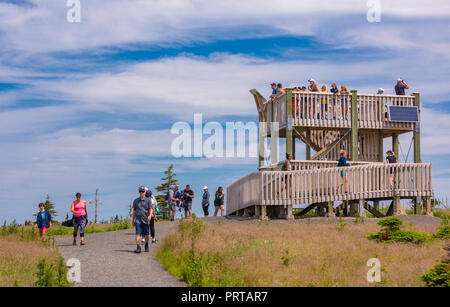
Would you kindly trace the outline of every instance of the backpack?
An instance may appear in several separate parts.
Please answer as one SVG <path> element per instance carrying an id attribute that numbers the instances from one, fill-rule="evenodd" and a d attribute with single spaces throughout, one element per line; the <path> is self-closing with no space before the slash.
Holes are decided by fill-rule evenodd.
<path id="1" fill-rule="evenodd" d="M 170 189 L 169 191 L 165 196 L 165 200 L 168 201 L 170 200 L 170 196 L 171 192 L 173 193 L 172 189 L 171 191 Z"/>

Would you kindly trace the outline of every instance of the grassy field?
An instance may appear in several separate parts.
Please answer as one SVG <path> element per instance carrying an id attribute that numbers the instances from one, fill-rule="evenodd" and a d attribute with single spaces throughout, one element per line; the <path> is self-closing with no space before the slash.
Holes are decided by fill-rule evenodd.
<path id="1" fill-rule="evenodd" d="M 420 245 L 409 243 L 380 243 L 368 240 L 366 234 L 380 231 L 380 226 L 373 224 L 350 224 L 342 226 L 329 224 L 316 224 L 306 225 L 274 223 L 269 222 L 256 224 L 238 223 L 226 223 L 214 226 L 195 219 L 193 222 L 181 223 L 177 231 L 167 236 L 157 253 L 158 259 L 170 273 L 184 279 L 192 286 L 424 286 L 419 276 L 441 261 L 445 254 L 443 247 L 449 244 L 450 240 L 435 240 Z M 369 269 L 366 265 L 369 258 L 377 258 L 381 261 L 382 273 L 382 282 L 377 284 L 369 283 L 366 278 Z M 436 226 L 407 226 L 424 233 L 436 233 Z"/>
<path id="2" fill-rule="evenodd" d="M 74 232 L 72 227 L 55 226 L 50 228 L 47 232 L 47 239 L 44 241 L 40 239 L 38 231 L 30 226 L 21 226 L 13 224 L 8 226 L 4 225 L 0 229 L 0 287 L 17 286 L 69 286 L 65 277 L 66 268 L 63 264 L 62 256 L 54 245 L 53 236 L 58 235 L 70 235 Z M 88 225 L 85 232 L 90 233 L 113 231 L 130 228 L 132 224 L 121 222 L 123 223 Z M 60 280 L 59 275 L 64 275 L 64 280 Z M 37 274 L 40 269 L 40 279 Z"/>

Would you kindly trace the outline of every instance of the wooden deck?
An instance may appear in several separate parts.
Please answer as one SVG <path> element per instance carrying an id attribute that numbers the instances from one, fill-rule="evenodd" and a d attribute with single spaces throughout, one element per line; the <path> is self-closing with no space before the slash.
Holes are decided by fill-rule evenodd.
<path id="1" fill-rule="evenodd" d="M 227 188 L 227 215 L 252 206 L 278 206 L 320 203 L 351 200 L 378 200 L 398 198 L 429 197 L 433 196 L 431 163 L 410 163 L 389 165 L 382 163 L 372 163 L 346 167 L 334 167 L 336 162 L 312 161 L 297 161 L 293 163 L 295 170 L 289 171 L 267 170 L 252 173 L 240 179 Z M 348 179 L 348 192 L 340 188 L 341 178 L 341 171 L 345 171 Z M 390 184 L 390 170 L 393 171 L 394 180 L 393 185 Z"/>

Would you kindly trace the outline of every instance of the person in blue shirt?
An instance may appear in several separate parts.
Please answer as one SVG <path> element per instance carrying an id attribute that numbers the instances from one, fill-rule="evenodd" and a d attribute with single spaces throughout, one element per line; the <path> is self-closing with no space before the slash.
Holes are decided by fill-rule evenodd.
<path id="1" fill-rule="evenodd" d="M 37 213 L 37 217 L 35 227 L 38 227 L 41 238 L 45 239 L 45 234 L 48 228 L 51 227 L 52 223 L 52 218 L 50 212 L 46 211 L 44 203 L 39 203 L 39 210 L 41 210 Z"/>
<path id="2" fill-rule="evenodd" d="M 347 161 L 346 155 L 347 155 L 345 150 L 341 150 L 340 153 L 340 157 L 338 161 L 338 167 L 342 167 L 351 166 Z M 347 194 L 348 190 L 348 187 L 347 172 L 341 169 L 340 174 L 341 181 L 340 185 L 341 191 L 344 184 L 345 182 L 345 191 Z M 339 187 L 336 192 L 338 193 L 339 191 Z"/>
<path id="3" fill-rule="evenodd" d="M 272 91 L 272 95 L 271 93 L 270 98 L 274 99 L 275 98 L 276 98 L 278 94 L 278 90 L 277 85 L 276 83 L 272 83 L 271 85 Z"/>

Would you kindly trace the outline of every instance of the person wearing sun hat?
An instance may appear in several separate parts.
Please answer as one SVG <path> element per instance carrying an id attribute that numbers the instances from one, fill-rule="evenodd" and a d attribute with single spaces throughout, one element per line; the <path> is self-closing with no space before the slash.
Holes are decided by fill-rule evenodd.
<path id="1" fill-rule="evenodd" d="M 209 187 L 205 186 L 203 188 L 202 204 L 202 207 L 204 214 L 205 217 L 209 216 L 209 207 L 210 193 L 208 192 L 208 188 Z"/>
<path id="2" fill-rule="evenodd" d="M 405 89 L 409 89 L 409 87 L 406 83 L 402 78 L 398 78 L 397 81 L 397 85 L 396 83 L 395 89 L 396 95 L 405 95 Z"/>

